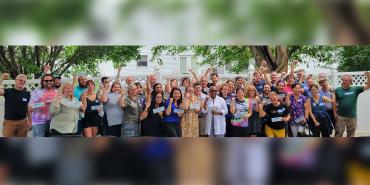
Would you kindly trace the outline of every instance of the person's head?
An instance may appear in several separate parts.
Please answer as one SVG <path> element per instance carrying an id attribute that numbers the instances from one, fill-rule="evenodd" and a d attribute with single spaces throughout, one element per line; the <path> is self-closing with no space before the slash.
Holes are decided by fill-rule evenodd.
<path id="1" fill-rule="evenodd" d="M 311 87 L 313 84 L 314 86 L 314 81 L 312 77 L 309 77 L 309 79 L 308 77 L 306 81 L 308 86 Z"/>
<path id="2" fill-rule="evenodd" d="M 130 84 L 134 83 L 134 77 L 132 76 L 128 76 L 126 79 L 126 84 L 128 85 L 132 85 Z"/>
<path id="3" fill-rule="evenodd" d="M 178 88 L 178 81 L 175 79 L 171 79 L 170 84 L 171 84 L 171 88 Z"/>
<path id="4" fill-rule="evenodd" d="M 228 85 L 226 84 L 222 84 L 219 90 L 219 92 L 220 96 L 225 97 L 230 93 L 230 89 Z"/>
<path id="5" fill-rule="evenodd" d="M 138 89 L 136 85 L 134 84 L 130 84 L 128 87 L 128 95 L 129 97 L 133 97 L 137 96 L 138 92 Z"/>
<path id="6" fill-rule="evenodd" d="M 163 94 L 161 93 L 154 93 L 154 97 L 153 95 L 154 99 L 155 100 L 152 100 L 154 103 L 159 105 L 160 104 L 163 102 Z"/>
<path id="7" fill-rule="evenodd" d="M 210 97 L 214 99 L 215 97 L 216 99 L 217 93 L 217 87 L 213 86 L 211 86 L 209 92 Z"/>
<path id="8" fill-rule="evenodd" d="M 276 86 L 279 92 L 283 92 L 285 85 L 285 84 L 284 80 L 280 80 L 278 81 Z"/>
<path id="9" fill-rule="evenodd" d="M 55 78 L 54 76 L 54 87 L 58 89 L 62 86 L 61 77 L 60 76 L 56 76 Z"/>
<path id="10" fill-rule="evenodd" d="M 87 78 L 86 76 L 79 76 L 78 79 L 79 86 L 82 88 L 86 88 Z"/>
<path id="11" fill-rule="evenodd" d="M 155 75 L 149 75 L 149 82 L 151 86 L 152 86 L 157 83 L 157 79 Z"/>
<path id="12" fill-rule="evenodd" d="M 271 91 L 271 85 L 269 84 L 265 84 L 263 90 L 264 94 L 268 95 Z"/>
<path id="13" fill-rule="evenodd" d="M 200 83 L 202 87 L 202 88 L 206 88 L 208 84 L 208 80 L 205 76 L 201 77 L 200 82 Z"/>
<path id="14" fill-rule="evenodd" d="M 194 89 L 194 93 L 197 97 L 198 96 L 202 93 L 202 88 L 200 84 L 201 83 L 196 83 L 193 85 Z"/>
<path id="15" fill-rule="evenodd" d="M 256 98 L 254 97 L 258 96 L 258 93 L 255 86 L 253 85 L 249 85 L 246 90 L 247 92 L 247 97 L 252 98 Z"/>
<path id="16" fill-rule="evenodd" d="M 298 83 L 293 83 L 291 87 L 292 87 L 293 93 L 293 94 L 297 96 L 301 94 L 301 85 Z"/>
<path id="17" fill-rule="evenodd" d="M 327 90 L 329 86 L 328 87 L 328 82 L 326 78 L 324 78 L 320 80 L 319 83 L 322 88 L 326 90 Z"/>
<path id="18" fill-rule="evenodd" d="M 157 84 L 154 84 L 153 88 L 156 93 L 162 93 L 163 92 L 162 85 L 159 83 L 155 83 Z"/>
<path id="19" fill-rule="evenodd" d="M 277 93 L 275 92 L 270 92 L 269 97 L 270 100 L 273 105 L 275 105 L 279 104 L 279 98 Z"/>
<path id="20" fill-rule="evenodd" d="M 319 95 L 319 87 L 315 84 L 314 83 L 311 87 L 311 90 L 310 88 L 312 96 L 316 97 L 317 96 Z"/>
<path id="21" fill-rule="evenodd" d="M 295 81 L 295 79 L 293 75 L 288 75 L 286 78 L 287 85 L 292 85 Z"/>
<path id="22" fill-rule="evenodd" d="M 219 76 L 218 75 L 217 73 L 213 73 L 209 76 L 211 77 L 211 81 L 214 83 L 217 83 L 218 81 Z"/>
<path id="23" fill-rule="evenodd" d="M 351 88 L 350 87 L 352 84 L 352 76 L 348 75 L 344 75 L 341 77 L 342 83 L 342 87 L 345 89 Z"/>
<path id="24" fill-rule="evenodd" d="M 234 82 L 232 80 L 228 80 L 227 79 L 226 84 L 229 88 L 229 90 L 230 92 L 228 93 L 233 92 L 235 88 Z"/>
<path id="25" fill-rule="evenodd" d="M 52 75 L 50 74 L 46 74 L 42 77 L 41 82 L 41 88 L 44 89 L 44 88 L 47 89 L 52 89 L 54 84 L 54 79 Z"/>
<path id="26" fill-rule="evenodd" d="M 235 84 L 238 85 L 243 85 L 244 83 L 244 78 L 240 76 L 237 76 L 235 79 Z"/>
<path id="27" fill-rule="evenodd" d="M 255 72 L 253 73 L 254 81 L 254 82 L 259 83 L 261 80 L 261 74 L 259 72 Z"/>
<path id="28" fill-rule="evenodd" d="M 190 78 L 188 77 L 183 77 L 181 80 L 181 86 L 186 87 L 190 86 Z"/>
<path id="29" fill-rule="evenodd" d="M 270 75 L 270 79 L 274 82 L 276 82 L 278 79 L 278 75 L 274 70 Z"/>
<path id="30" fill-rule="evenodd" d="M 186 92 L 191 94 L 192 96 L 194 94 L 194 90 L 193 86 L 190 86 L 186 88 Z"/>
<path id="31" fill-rule="evenodd" d="M 327 78 L 326 73 L 319 73 L 318 76 L 318 81 L 322 81 L 320 80 L 325 79 Z"/>
<path id="32" fill-rule="evenodd" d="M 245 90 L 244 89 L 239 87 L 239 88 L 236 89 L 236 93 L 237 99 L 242 100 L 245 98 Z"/>
<path id="33" fill-rule="evenodd" d="M 176 101 L 180 104 L 182 101 L 182 95 L 181 90 L 177 88 L 173 88 L 171 91 L 170 95 L 171 96 L 169 97 L 174 99 L 174 102 L 176 102 Z"/>
<path id="34" fill-rule="evenodd" d="M 64 83 L 66 84 L 63 84 L 62 91 L 63 96 L 67 98 L 72 99 L 73 97 L 73 88 L 72 84 L 68 83 Z"/>
<path id="35" fill-rule="evenodd" d="M 142 86 L 140 82 L 135 82 L 134 84 L 137 86 L 138 90 L 138 94 L 143 94 L 143 90 Z"/>
<path id="36" fill-rule="evenodd" d="M 111 87 L 111 93 L 116 93 L 120 94 L 121 92 L 121 84 L 118 82 L 114 82 Z"/>
<path id="37" fill-rule="evenodd" d="M 23 90 L 25 87 L 25 85 L 27 81 L 27 76 L 24 74 L 20 74 L 16 76 L 15 83 L 15 88 L 21 90 Z"/>
<path id="38" fill-rule="evenodd" d="M 105 85 L 110 83 L 110 78 L 106 76 L 105 76 L 101 78 L 101 82 L 104 86 Z"/>
<path id="39" fill-rule="evenodd" d="M 297 71 L 297 75 L 298 79 L 303 78 L 305 75 L 305 70 L 304 69 L 300 69 Z"/>
<path id="40" fill-rule="evenodd" d="M 89 80 L 86 82 L 87 86 L 87 90 L 90 92 L 94 92 L 95 88 L 95 84 L 93 80 Z"/>

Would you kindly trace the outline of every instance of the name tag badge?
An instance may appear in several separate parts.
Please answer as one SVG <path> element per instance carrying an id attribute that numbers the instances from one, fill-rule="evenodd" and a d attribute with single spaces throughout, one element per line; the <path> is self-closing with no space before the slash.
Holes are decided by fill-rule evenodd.
<path id="1" fill-rule="evenodd" d="M 287 96 L 284 94 L 279 94 L 280 99 L 281 98 L 285 98 Z"/>
<path id="2" fill-rule="evenodd" d="M 22 98 L 23 103 L 24 102 L 27 102 L 29 100 L 26 98 Z"/>
<path id="3" fill-rule="evenodd" d="M 161 106 L 163 107 L 159 107 L 155 109 L 153 109 L 153 114 L 159 113 L 164 111 L 165 109 L 165 107 Z"/>
<path id="4" fill-rule="evenodd" d="M 184 111 L 185 110 L 179 109 L 174 109 L 174 113 L 183 113 Z"/>
<path id="5" fill-rule="evenodd" d="M 312 105 L 316 107 L 317 104 L 316 103 L 312 103 L 314 104 Z"/>
<path id="6" fill-rule="evenodd" d="M 345 94 L 346 96 L 354 94 L 354 92 L 346 92 Z"/>
<path id="7" fill-rule="evenodd" d="M 274 117 L 276 118 L 271 118 L 271 120 L 274 124 L 274 122 L 279 122 L 283 121 L 283 118 L 281 117 Z"/>
<path id="8" fill-rule="evenodd" d="M 300 99 L 296 102 L 302 102 L 302 99 Z"/>
<path id="9" fill-rule="evenodd" d="M 322 106 L 326 105 L 323 103 L 318 104 L 321 106 Z"/>
<path id="10" fill-rule="evenodd" d="M 192 110 L 196 109 L 200 109 L 200 105 L 198 104 L 192 104 L 191 106 L 190 104 L 190 109 L 194 109 Z"/>
<path id="11" fill-rule="evenodd" d="M 99 100 L 95 100 L 96 103 L 99 103 Z"/>
<path id="12" fill-rule="evenodd" d="M 95 106 L 91 106 L 91 110 L 94 111 L 92 110 L 97 110 L 101 109 L 101 105 L 97 105 Z"/>
<path id="13" fill-rule="evenodd" d="M 295 123 L 299 123 L 305 120 L 304 116 L 300 117 L 296 119 L 295 118 Z"/>
<path id="14" fill-rule="evenodd" d="M 278 109 L 278 113 L 283 113 L 285 110 L 285 108 L 281 109 Z"/>
<path id="15" fill-rule="evenodd" d="M 35 103 L 32 105 L 33 106 L 31 107 L 36 109 L 37 108 L 44 107 L 45 105 L 45 103 L 43 102 L 38 102 L 40 103 Z"/>

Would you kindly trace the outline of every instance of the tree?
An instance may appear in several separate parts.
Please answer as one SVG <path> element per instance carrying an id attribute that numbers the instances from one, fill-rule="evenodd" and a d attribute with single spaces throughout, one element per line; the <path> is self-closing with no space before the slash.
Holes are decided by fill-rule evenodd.
<path id="1" fill-rule="evenodd" d="M 368 46 L 344 46 L 342 51 L 341 54 L 341 59 L 339 63 L 339 71 L 369 71 L 370 69 L 370 47 Z"/>
<path id="2" fill-rule="evenodd" d="M 115 66 L 122 66 L 126 63 L 139 57 L 139 50 L 140 46 L 0 46 L 0 72 L 9 72 L 12 78 L 14 78 L 21 73 L 26 74 L 31 78 L 39 78 L 43 74 L 43 66 L 50 65 L 52 74 L 58 76 L 67 75 L 67 76 L 77 72 L 85 72 L 90 75 L 95 76 L 99 74 L 98 67 L 98 63 L 105 61 L 112 61 Z"/>

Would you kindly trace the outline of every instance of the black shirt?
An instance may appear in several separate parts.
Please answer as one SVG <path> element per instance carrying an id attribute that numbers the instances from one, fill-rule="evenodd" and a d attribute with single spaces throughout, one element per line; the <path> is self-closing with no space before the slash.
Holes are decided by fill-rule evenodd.
<path id="1" fill-rule="evenodd" d="M 19 91 L 13 88 L 7 88 L 9 89 L 4 89 L 5 105 L 5 112 L 4 119 L 9 120 L 21 120 L 26 118 L 27 116 L 28 108 L 28 104 L 30 100 L 30 92 L 29 92 L 25 89 L 21 91 Z"/>
<path id="2" fill-rule="evenodd" d="M 276 130 L 280 130 L 285 128 L 285 124 L 282 120 L 282 117 L 287 117 L 289 113 L 289 109 L 284 105 L 280 103 L 281 104 L 277 107 L 273 106 L 272 104 L 266 105 L 264 106 L 264 110 L 266 113 L 266 124 L 271 128 Z"/>

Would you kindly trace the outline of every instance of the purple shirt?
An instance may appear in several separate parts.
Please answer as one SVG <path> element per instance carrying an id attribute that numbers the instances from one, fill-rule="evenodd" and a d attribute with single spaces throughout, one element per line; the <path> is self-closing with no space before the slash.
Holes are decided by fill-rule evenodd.
<path id="1" fill-rule="evenodd" d="M 52 101 L 56 98 L 57 94 L 57 90 L 55 89 L 47 90 L 38 88 L 32 92 L 31 97 L 29 104 L 34 108 L 34 110 L 32 114 L 32 123 L 33 125 L 44 124 L 51 120 L 51 116 L 49 110 L 50 105 Z"/>

